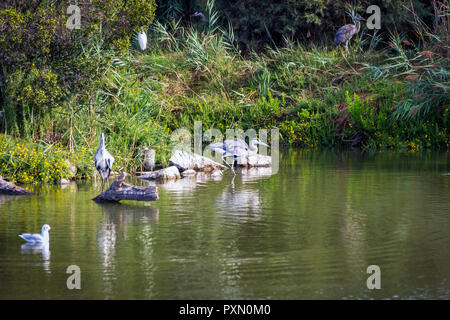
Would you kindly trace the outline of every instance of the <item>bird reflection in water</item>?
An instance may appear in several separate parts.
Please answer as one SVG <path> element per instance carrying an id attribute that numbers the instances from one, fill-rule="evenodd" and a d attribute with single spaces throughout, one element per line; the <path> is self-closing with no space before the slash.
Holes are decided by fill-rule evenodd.
<path id="1" fill-rule="evenodd" d="M 122 238 L 127 241 L 128 233 L 128 225 L 138 223 L 158 222 L 159 218 L 159 212 L 158 208 L 151 207 L 143 205 L 132 205 L 116 203 L 97 203 L 101 207 L 103 212 L 102 221 L 99 227 L 97 238 L 97 242 L 100 254 L 102 258 L 102 264 L 103 268 L 102 277 L 105 294 L 113 294 L 113 284 L 116 279 L 116 260 L 116 247 Z"/>
<path id="2" fill-rule="evenodd" d="M 225 188 L 220 196 L 216 200 L 217 207 L 239 219 L 245 221 L 255 221 L 260 219 L 261 215 L 261 202 L 259 189 L 251 187 L 251 182 L 270 177 L 271 175 L 271 167 L 264 168 L 260 167 L 258 168 L 243 168 L 239 169 L 239 174 L 238 179 L 232 178 L 230 184 L 230 188 Z"/>
<path id="3" fill-rule="evenodd" d="M 113 260 L 115 253 L 115 248 L 118 236 L 122 237 L 126 240 L 128 236 L 128 224 L 135 222 L 158 222 L 159 218 L 159 209 L 152 207 L 139 205 L 117 204 L 113 203 L 111 204 L 105 203 L 107 204 L 98 204 L 101 206 L 103 213 L 102 222 L 100 226 L 97 238 L 97 242 L 103 257 L 103 264 L 105 269 L 109 269 L 112 265 Z"/>
<path id="4" fill-rule="evenodd" d="M 24 254 L 41 254 L 42 256 L 42 264 L 43 268 L 46 273 L 50 273 L 51 272 L 50 267 L 50 247 L 49 242 L 38 242 L 34 243 L 26 243 L 22 245 L 21 246 L 21 253 Z"/>

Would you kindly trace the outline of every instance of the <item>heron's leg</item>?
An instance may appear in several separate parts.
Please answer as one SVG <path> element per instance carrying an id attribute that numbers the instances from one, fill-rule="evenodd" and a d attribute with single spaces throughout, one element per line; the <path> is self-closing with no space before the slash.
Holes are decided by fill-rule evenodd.
<path id="1" fill-rule="evenodd" d="M 235 174 L 232 178 L 230 183 L 232 187 L 232 190 L 234 190 L 234 181 L 236 177 L 236 176 Z"/>
<path id="2" fill-rule="evenodd" d="M 104 181 L 103 177 L 101 177 L 102 183 L 101 184 L 102 188 L 102 192 L 103 194 Z"/>
<path id="3" fill-rule="evenodd" d="M 222 156 L 222 159 L 231 170 L 234 175 L 236 175 L 232 166 L 226 161 L 224 156 Z"/>
<path id="4" fill-rule="evenodd" d="M 348 41 L 346 41 L 345 44 L 345 50 L 347 57 L 349 54 L 348 45 Z"/>

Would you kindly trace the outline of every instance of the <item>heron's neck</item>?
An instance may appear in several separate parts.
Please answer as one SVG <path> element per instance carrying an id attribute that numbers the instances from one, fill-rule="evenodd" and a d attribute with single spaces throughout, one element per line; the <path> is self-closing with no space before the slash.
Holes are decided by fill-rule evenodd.
<path id="1" fill-rule="evenodd" d="M 357 33 L 360 31 L 361 23 L 359 20 L 356 22 Z"/>
<path id="2" fill-rule="evenodd" d="M 253 141 L 250 141 L 250 144 L 249 149 L 252 151 L 256 151 L 258 150 L 257 145 L 255 140 L 251 140 Z"/>
<path id="3" fill-rule="evenodd" d="M 101 139 L 100 142 L 100 147 L 101 149 L 105 149 L 105 144 L 103 139 Z"/>

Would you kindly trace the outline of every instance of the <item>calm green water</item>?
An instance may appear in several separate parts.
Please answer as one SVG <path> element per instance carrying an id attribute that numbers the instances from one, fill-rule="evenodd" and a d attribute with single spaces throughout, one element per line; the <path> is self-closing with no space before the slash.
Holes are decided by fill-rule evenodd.
<path id="1" fill-rule="evenodd" d="M 41 196 L 25 197 L 0 197 L 0 299 L 303 299 L 310 298 L 327 299 L 388 298 L 395 299 L 450 298 L 450 175 L 449 154 L 410 155 L 389 153 L 372 156 L 350 153 L 292 151 L 283 153 L 279 172 L 273 176 L 265 172 L 239 174 L 233 182 L 229 174 L 218 180 L 185 179 L 159 186 L 160 200 L 151 203 L 97 204 L 90 200 L 100 191 L 100 183 L 78 183 L 65 187 L 40 187 Z M 38 232 L 45 222 L 52 226 L 49 251 L 22 248 L 23 242 L 17 235 L 22 232 Z M 369 290 L 366 286 L 368 265 L 378 265 L 381 269 L 381 290 Z M 81 268 L 81 290 L 68 290 L 66 268 L 75 264 Z"/>

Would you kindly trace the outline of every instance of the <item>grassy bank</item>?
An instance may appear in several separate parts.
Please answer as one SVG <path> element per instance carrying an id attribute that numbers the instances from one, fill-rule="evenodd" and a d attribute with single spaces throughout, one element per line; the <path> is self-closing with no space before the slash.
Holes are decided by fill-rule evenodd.
<path id="1" fill-rule="evenodd" d="M 426 149 L 449 150 L 448 46 L 443 39 L 434 40 L 430 35 L 424 35 L 421 43 L 413 44 L 397 35 L 392 35 L 386 43 L 366 32 L 352 42 L 349 56 L 345 57 L 341 48 L 305 46 L 288 40 L 282 48 L 269 48 L 263 52 L 243 54 L 236 48 L 231 30 L 223 31 L 210 19 L 209 24 L 202 29 L 155 23 L 149 35 L 149 45 L 144 54 L 132 48 L 129 54 L 122 55 L 103 49 L 98 41 L 89 45 L 96 50 L 85 50 L 86 59 L 99 58 L 105 65 L 85 94 L 82 104 L 77 97 L 67 94 L 66 101 L 46 114 L 28 118 L 29 127 L 25 132 L 20 128 L 6 128 L 7 135 L 0 135 L 0 175 L 17 182 L 48 182 L 71 177 L 75 174 L 69 167 L 77 166 L 76 178 L 85 178 L 93 175 L 93 155 L 98 147 L 100 132 L 105 132 L 107 148 L 116 157 L 115 170 L 132 172 L 141 170 L 143 157 L 140 147 L 156 148 L 156 162 L 167 166 L 173 144 L 170 138 L 171 133 L 178 128 L 193 129 L 194 121 L 202 121 L 204 131 L 213 126 L 224 133 L 227 128 L 255 129 L 279 127 L 281 136 L 280 141 L 285 145 L 309 148 L 330 147 L 353 147 L 370 152 L 386 149 L 414 152 Z M 8 118 L 8 113 L 4 105 L 4 116 Z"/>

